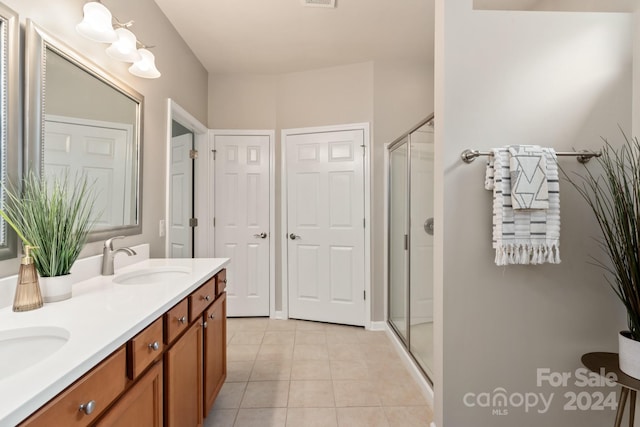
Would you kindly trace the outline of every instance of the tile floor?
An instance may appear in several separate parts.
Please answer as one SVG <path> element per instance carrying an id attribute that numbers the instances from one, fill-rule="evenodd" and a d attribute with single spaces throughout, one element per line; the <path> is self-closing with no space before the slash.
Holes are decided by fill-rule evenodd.
<path id="1" fill-rule="evenodd" d="M 228 342 L 227 379 L 210 414 L 205 420 L 205 427 L 340 427 L 377 426 L 400 427 L 426 427 L 431 422 L 432 412 L 418 386 L 406 369 L 386 333 L 367 331 L 361 328 L 295 320 L 272 320 L 265 318 L 228 319 Z"/>

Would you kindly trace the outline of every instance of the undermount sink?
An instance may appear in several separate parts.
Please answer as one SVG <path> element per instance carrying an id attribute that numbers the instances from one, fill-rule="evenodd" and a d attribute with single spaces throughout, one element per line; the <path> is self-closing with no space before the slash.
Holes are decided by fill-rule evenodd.
<path id="1" fill-rule="evenodd" d="M 138 285 L 170 282 L 182 279 L 191 274 L 191 270 L 185 267 L 169 266 L 162 267 L 155 267 L 142 269 L 116 275 L 113 280 L 114 283 L 124 285 Z"/>
<path id="2" fill-rule="evenodd" d="M 0 331 L 0 374 L 0 381 L 16 373 L 28 368 L 50 356 L 66 344 L 70 336 L 69 331 L 63 328 L 55 327 L 30 327 L 26 328 L 22 328 Z"/>

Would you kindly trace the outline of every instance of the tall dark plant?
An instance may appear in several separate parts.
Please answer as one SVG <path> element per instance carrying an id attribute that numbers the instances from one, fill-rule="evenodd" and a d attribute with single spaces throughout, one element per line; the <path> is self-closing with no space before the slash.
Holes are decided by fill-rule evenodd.
<path id="1" fill-rule="evenodd" d="M 605 270 L 608 282 L 627 310 L 629 330 L 635 340 L 640 341 L 640 167 L 640 143 L 637 138 L 631 139 L 623 134 L 625 142 L 620 148 L 614 148 L 606 139 L 601 155 L 597 160 L 602 169 L 602 174 L 595 174 L 589 170 L 577 180 L 566 177 L 590 206 L 602 232 L 602 237 L 597 240 L 608 257 L 610 262 L 605 262 L 594 258 L 594 263 Z"/>

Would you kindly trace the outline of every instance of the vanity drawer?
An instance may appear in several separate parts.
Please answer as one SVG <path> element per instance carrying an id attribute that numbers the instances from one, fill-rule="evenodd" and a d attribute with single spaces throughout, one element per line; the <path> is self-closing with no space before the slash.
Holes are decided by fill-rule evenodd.
<path id="1" fill-rule="evenodd" d="M 129 360 L 127 372 L 130 378 L 135 379 L 141 373 L 155 360 L 162 355 L 163 349 L 163 320 L 162 317 L 156 320 L 128 342 L 127 345 Z"/>
<path id="2" fill-rule="evenodd" d="M 190 322 L 197 318 L 214 300 L 216 295 L 215 282 L 215 278 L 212 277 L 189 296 L 189 304 L 190 314 L 189 318 Z"/>
<path id="3" fill-rule="evenodd" d="M 227 281 L 226 269 L 223 269 L 217 273 L 215 277 L 216 283 L 216 296 L 218 296 L 222 294 L 226 289 Z"/>
<path id="4" fill-rule="evenodd" d="M 180 335 L 183 331 L 187 329 L 189 323 L 188 306 L 188 300 L 184 299 L 170 310 L 164 315 L 165 329 L 165 344 L 170 345 L 176 337 Z"/>
<path id="5" fill-rule="evenodd" d="M 90 425 L 124 390 L 127 382 L 126 373 L 126 349 L 122 347 L 104 361 L 40 409 L 24 422 L 20 426 L 37 427 L 64 426 L 73 427 Z"/>

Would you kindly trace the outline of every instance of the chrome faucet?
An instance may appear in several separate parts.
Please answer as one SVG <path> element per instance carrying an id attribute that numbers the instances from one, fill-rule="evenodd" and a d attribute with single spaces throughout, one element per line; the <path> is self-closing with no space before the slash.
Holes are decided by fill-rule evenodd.
<path id="1" fill-rule="evenodd" d="M 112 242 L 116 239 L 121 239 L 126 236 L 116 236 L 105 241 L 103 251 L 102 268 L 101 275 L 114 275 L 114 259 L 116 254 L 120 252 L 124 252 L 129 256 L 136 255 L 136 252 L 132 249 L 127 247 L 119 248 L 114 250 Z"/>

